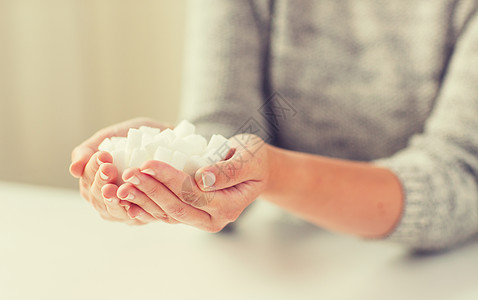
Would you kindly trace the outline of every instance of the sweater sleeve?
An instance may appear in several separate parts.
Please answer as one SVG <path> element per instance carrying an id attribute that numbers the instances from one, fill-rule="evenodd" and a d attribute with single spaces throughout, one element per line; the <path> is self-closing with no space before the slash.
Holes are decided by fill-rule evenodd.
<path id="1" fill-rule="evenodd" d="M 267 47 L 270 17 L 269 11 L 270 7 L 266 1 L 247 1 L 210 0 L 206 1 L 189 1 L 188 12 L 182 97 L 180 113 L 180 119 L 187 119 L 195 124 L 198 132 L 209 138 L 214 132 L 229 137 L 240 132 L 254 133 L 266 139 L 268 124 L 261 114 L 257 113 L 262 104 L 266 90 L 266 83 Z M 255 128 L 246 127 L 252 124 Z"/>
<path id="2" fill-rule="evenodd" d="M 478 232 L 478 16 L 475 15 L 468 20 L 457 41 L 431 115 L 427 121 L 423 132 L 413 137 L 410 141 L 408 147 L 392 156 L 375 162 L 389 168 L 396 174 L 402 185 L 405 201 L 401 219 L 387 239 L 403 243 L 420 250 L 434 250 L 445 249 L 465 241 Z"/>

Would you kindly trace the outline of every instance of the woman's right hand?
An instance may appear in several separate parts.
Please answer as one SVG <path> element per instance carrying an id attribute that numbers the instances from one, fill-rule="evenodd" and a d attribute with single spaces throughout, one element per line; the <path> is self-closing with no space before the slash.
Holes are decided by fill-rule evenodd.
<path id="1" fill-rule="evenodd" d="M 113 221 L 118 221 L 133 225 L 139 225 L 148 223 L 157 220 L 149 214 L 143 211 L 133 219 L 129 217 L 127 211 L 134 204 L 118 199 L 116 194 L 118 187 L 116 183 L 119 175 L 116 168 L 112 163 L 112 157 L 108 152 L 98 151 L 98 147 L 103 140 L 115 136 L 127 136 L 129 128 L 137 128 L 141 126 L 146 126 L 160 128 L 161 130 L 172 127 L 147 118 L 136 118 L 104 128 L 76 147 L 72 152 L 70 170 L 71 175 L 79 179 L 80 193 L 99 213 L 102 218 Z"/>

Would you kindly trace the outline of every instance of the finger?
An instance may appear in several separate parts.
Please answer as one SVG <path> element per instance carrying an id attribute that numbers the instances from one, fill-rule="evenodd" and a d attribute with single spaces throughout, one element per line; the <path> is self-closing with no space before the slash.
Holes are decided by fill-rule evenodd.
<path id="1" fill-rule="evenodd" d="M 80 178 L 83 174 L 85 166 L 88 162 L 91 157 L 96 151 L 88 147 L 84 147 L 78 146 L 73 150 L 71 159 L 73 161 L 70 165 L 69 170 L 70 174 L 76 178 Z"/>
<path id="2" fill-rule="evenodd" d="M 144 213 L 148 214 L 156 219 L 160 220 L 167 221 L 168 217 L 161 207 L 159 206 L 151 199 L 142 192 L 136 188 L 132 183 L 125 183 L 118 188 L 117 195 L 119 199 L 125 200 L 132 204 L 136 204 Z M 131 210 L 134 212 L 139 211 L 136 209 Z M 128 214 L 131 218 L 131 216 L 135 217 L 135 215 Z M 130 208 L 129 206 L 126 210 L 129 212 Z"/>
<path id="3" fill-rule="evenodd" d="M 192 225 L 208 231 L 211 226 L 211 216 L 206 212 L 190 205 L 180 199 L 181 191 L 178 187 L 183 179 L 183 174 L 191 180 L 187 174 L 183 173 L 164 163 L 157 161 L 149 161 L 146 165 L 149 174 L 145 174 L 136 169 L 127 169 L 123 175 L 123 179 L 133 185 L 156 203 L 169 216 L 176 220 L 186 224 Z M 175 173 L 176 177 L 169 175 L 162 176 L 158 174 L 166 174 L 168 170 Z M 164 185 L 161 179 L 165 180 Z M 172 190 L 176 190 L 177 194 Z M 173 172 L 175 171 L 180 173 Z"/>
<path id="4" fill-rule="evenodd" d="M 102 192 L 105 199 L 105 204 L 107 209 L 108 215 L 113 219 L 111 220 L 131 225 L 142 225 L 147 224 L 143 220 L 131 218 L 126 211 L 132 207 L 136 207 L 136 205 L 126 201 L 123 201 L 117 198 L 116 194 L 118 187 L 113 184 L 108 184 L 103 187 Z M 121 202 L 126 202 L 122 204 Z"/>
<path id="5" fill-rule="evenodd" d="M 167 218 L 167 220 L 162 220 L 157 218 L 153 216 L 148 212 L 143 209 L 137 205 L 131 202 L 119 199 L 119 205 L 124 208 L 127 213 L 127 216 L 134 221 L 141 221 L 141 218 L 139 219 L 136 218 L 136 215 L 141 214 L 147 214 L 151 215 L 154 219 L 156 221 L 162 221 L 173 224 L 179 223 L 178 221 L 174 220 L 171 218 Z"/>
<path id="6" fill-rule="evenodd" d="M 97 165 L 102 162 L 99 159 L 101 153 L 93 155 L 91 160 L 92 162 L 91 168 L 87 170 L 80 180 L 82 192 L 85 190 L 88 195 L 88 200 L 99 213 L 106 219 L 110 219 L 111 216 L 108 212 L 105 204 L 105 200 L 101 191 L 104 185 L 110 183 L 117 178 L 117 172 L 115 167 L 111 163 L 106 163 L 103 165 Z M 91 176 L 90 172 L 94 172 L 94 168 L 98 170 L 94 174 L 94 180 L 90 183 L 91 179 L 86 176 Z M 109 154 L 101 158 L 108 158 Z"/>
<path id="7" fill-rule="evenodd" d="M 130 219 L 125 208 L 119 205 L 120 200 L 116 195 L 118 187 L 113 184 L 105 184 L 101 190 L 104 199 L 104 203 L 106 207 L 107 212 L 113 217 L 121 221 L 129 222 Z"/>
<path id="8" fill-rule="evenodd" d="M 99 144 L 95 146 L 91 145 L 83 144 L 75 148 L 72 153 L 72 162 L 70 166 L 70 172 L 73 176 L 78 178 L 82 176 L 87 169 L 88 165 L 91 161 L 92 157 L 98 152 L 97 147 Z M 107 160 L 103 162 L 111 162 Z M 102 138 L 100 142 L 103 140 Z"/>
<path id="9" fill-rule="evenodd" d="M 136 205 L 131 205 L 129 209 L 127 210 L 127 214 L 130 219 L 139 221 L 140 222 L 145 224 L 150 223 L 154 221 L 158 221 L 158 220 L 146 212 L 138 206 Z"/>
<path id="10" fill-rule="evenodd" d="M 82 186 L 91 187 L 95 179 L 98 170 L 100 165 L 104 163 L 112 163 L 112 155 L 107 152 L 100 151 L 93 154 L 87 164 L 84 171 L 82 177 L 81 175 L 80 181 L 83 183 Z"/>
<path id="11" fill-rule="evenodd" d="M 101 163 L 103 164 L 99 165 L 98 170 L 95 175 L 95 179 L 92 185 L 92 189 L 96 190 L 95 191 L 95 194 L 100 195 L 102 189 L 105 184 L 112 184 L 116 183 L 118 175 L 118 172 L 116 167 L 111 163 Z"/>
<path id="12" fill-rule="evenodd" d="M 246 150 L 241 151 L 236 151 L 230 159 L 213 164 L 199 169 L 194 175 L 196 183 L 201 190 L 206 191 L 213 191 L 228 188 L 249 180 L 253 180 L 257 169 L 260 168 L 260 163 Z"/>
<path id="13" fill-rule="evenodd" d="M 103 214 L 110 215 L 106 206 L 106 199 L 104 198 L 102 188 L 107 184 L 111 184 L 116 175 L 116 168 L 112 164 L 106 163 L 108 164 L 103 164 L 99 166 L 94 179 L 89 190 L 90 196 L 90 202 L 99 212 Z M 114 218 L 116 216 L 111 216 Z"/>
<path id="14" fill-rule="evenodd" d="M 139 174 L 144 175 L 142 176 L 148 175 L 165 185 L 168 189 L 185 203 L 205 211 L 204 207 L 208 205 L 213 198 L 209 196 L 209 192 L 204 192 L 198 188 L 193 178 L 187 174 L 163 162 L 157 161 L 147 161 L 142 167 Z M 124 174 L 123 177 L 127 178 L 130 174 Z M 150 189 L 155 188 L 152 185 Z"/>

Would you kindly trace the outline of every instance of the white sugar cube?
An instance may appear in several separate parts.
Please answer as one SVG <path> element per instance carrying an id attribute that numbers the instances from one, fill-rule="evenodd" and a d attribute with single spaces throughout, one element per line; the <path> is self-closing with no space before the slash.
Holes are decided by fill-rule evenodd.
<path id="1" fill-rule="evenodd" d="M 218 162 L 224 159 L 227 154 L 222 153 L 215 150 L 211 151 L 206 153 L 202 156 L 201 157 L 206 160 L 209 164 L 213 164 Z"/>
<path id="2" fill-rule="evenodd" d="M 144 146 L 144 149 L 152 156 L 150 157 L 154 157 L 154 155 L 158 147 L 162 146 L 161 145 L 158 141 L 154 141 L 154 140 L 148 144 Z"/>
<path id="3" fill-rule="evenodd" d="M 113 158 L 113 162 L 116 166 L 120 176 L 125 169 L 129 167 L 139 167 L 148 160 L 152 159 L 165 162 L 179 170 L 183 170 L 189 174 L 194 174 L 199 168 L 219 161 L 225 158 L 230 149 L 229 141 L 224 137 L 220 135 L 213 135 L 209 142 L 203 137 L 195 133 L 195 126 L 187 121 L 183 121 L 178 124 L 174 130 L 168 129 L 162 130 L 146 126 L 142 126 L 138 129 L 132 128 L 128 131 L 127 137 L 113 137 L 105 139 L 99 146 L 99 150 L 111 152 Z"/>
<path id="4" fill-rule="evenodd" d="M 147 133 L 143 133 L 141 143 L 141 147 L 143 148 L 154 141 L 154 135 L 151 135 Z"/>
<path id="5" fill-rule="evenodd" d="M 141 143 L 143 134 L 139 129 L 130 128 L 128 132 L 126 147 L 126 150 L 131 152 L 136 148 L 137 148 L 141 147 Z"/>
<path id="6" fill-rule="evenodd" d="M 195 130 L 195 126 L 191 123 L 185 120 L 182 120 L 174 129 L 174 133 L 175 133 L 177 137 L 181 137 L 181 138 L 189 135 L 194 134 Z"/>
<path id="7" fill-rule="evenodd" d="M 160 133 L 160 129 L 156 128 L 149 127 L 145 126 L 142 126 L 138 129 L 143 133 L 142 140 L 142 147 L 144 147 L 153 141 L 156 136 Z"/>
<path id="8" fill-rule="evenodd" d="M 213 134 L 207 146 L 207 151 L 215 150 L 221 148 L 225 147 L 230 148 L 228 138 L 227 140 L 224 136 L 217 134 Z"/>
<path id="9" fill-rule="evenodd" d="M 190 135 L 183 138 L 183 140 L 194 146 L 194 150 L 192 154 L 200 154 L 204 152 L 207 146 L 207 141 L 203 136 L 196 134 L 192 134 L 194 135 Z"/>
<path id="10" fill-rule="evenodd" d="M 200 147 L 193 143 L 193 141 L 188 141 L 183 138 L 178 138 L 171 144 L 171 149 L 182 152 L 188 155 L 188 156 L 202 152 L 200 148 Z"/>
<path id="11" fill-rule="evenodd" d="M 119 177 L 121 177 L 121 175 L 123 172 L 128 166 L 126 159 L 126 151 L 123 149 L 119 149 L 121 150 L 113 150 L 111 153 L 111 154 L 113 158 L 113 163 L 116 167 L 118 171 Z"/>
<path id="12" fill-rule="evenodd" d="M 158 135 L 154 137 L 153 142 L 158 142 L 159 145 L 170 148 L 172 143 L 173 143 L 176 138 L 173 131 L 169 129 L 168 130 L 170 131 L 165 131 Z"/>
<path id="13" fill-rule="evenodd" d="M 155 160 L 161 161 L 169 164 L 171 163 L 173 154 L 173 151 L 167 148 L 159 146 L 156 151 L 153 158 Z"/>
<path id="14" fill-rule="evenodd" d="M 128 134 L 126 144 L 126 161 L 129 162 L 131 155 L 136 148 L 140 148 L 142 143 L 142 138 L 143 134 L 140 130 L 132 128 L 128 131 Z"/>
<path id="15" fill-rule="evenodd" d="M 148 144 L 143 147 L 153 156 L 159 146 L 164 148 L 171 149 L 172 141 L 168 140 L 170 139 L 164 136 L 155 136 L 152 141 Z"/>
<path id="16" fill-rule="evenodd" d="M 174 131 L 168 128 L 164 130 L 155 137 L 155 139 L 159 139 L 170 142 L 171 143 L 176 139 L 176 135 Z"/>
<path id="17" fill-rule="evenodd" d="M 129 163 L 129 167 L 135 167 L 139 168 L 145 162 L 151 159 L 149 152 L 142 148 L 138 148 L 133 150 Z"/>
<path id="18" fill-rule="evenodd" d="M 155 128 L 146 126 L 143 126 L 139 127 L 139 130 L 145 134 L 147 134 L 153 136 L 154 136 L 160 133 L 160 129 L 159 128 Z"/>
<path id="19" fill-rule="evenodd" d="M 113 137 L 112 136 L 111 141 L 114 146 L 114 150 L 121 149 L 125 149 L 126 147 L 126 138 L 124 137 Z"/>
<path id="20" fill-rule="evenodd" d="M 230 146 L 230 142 L 226 138 L 221 135 L 213 135 L 210 140 L 205 152 L 206 153 L 202 156 L 212 163 L 215 163 L 222 160 L 226 157 L 228 153 L 231 148 Z"/>
<path id="21" fill-rule="evenodd" d="M 179 170 L 183 170 L 184 167 L 188 158 L 188 157 L 186 154 L 179 151 L 175 151 L 173 154 L 172 159 L 170 165 Z"/>
<path id="22" fill-rule="evenodd" d="M 98 146 L 98 150 L 103 151 L 111 152 L 114 148 L 114 146 L 111 140 L 112 139 L 107 138 Z"/>
<path id="23" fill-rule="evenodd" d="M 194 155 L 189 157 L 184 167 L 184 172 L 190 175 L 192 175 L 199 169 L 205 166 L 209 165 L 209 163 L 206 159 L 201 157 L 198 155 Z"/>

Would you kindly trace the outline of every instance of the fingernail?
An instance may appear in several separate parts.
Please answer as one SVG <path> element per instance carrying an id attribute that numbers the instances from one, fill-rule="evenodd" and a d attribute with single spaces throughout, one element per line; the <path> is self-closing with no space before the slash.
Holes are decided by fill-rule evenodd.
<path id="1" fill-rule="evenodd" d="M 128 196 L 123 199 L 127 200 L 133 200 L 134 199 L 134 195 L 130 193 L 131 194 L 126 195 Z"/>
<path id="2" fill-rule="evenodd" d="M 99 158 L 100 157 L 97 157 L 97 161 L 96 159 L 98 165 L 104 164 L 103 163 Z"/>
<path id="3" fill-rule="evenodd" d="M 128 179 L 126 179 L 126 181 L 131 183 L 135 185 L 141 184 L 140 183 L 139 177 L 138 179 L 136 176 L 133 176 Z"/>
<path id="4" fill-rule="evenodd" d="M 135 219 L 141 214 L 139 214 L 135 216 L 130 213 L 128 209 L 127 214 L 128 215 L 130 219 Z"/>
<path id="5" fill-rule="evenodd" d="M 106 180 L 108 180 L 108 176 L 101 171 L 100 170 L 100 175 L 101 179 Z"/>
<path id="6" fill-rule="evenodd" d="M 127 211 L 130 207 L 130 205 L 126 204 L 123 202 L 119 202 L 118 204 L 122 207 L 126 209 Z"/>
<path id="7" fill-rule="evenodd" d="M 143 173 L 151 176 L 155 176 L 157 174 L 153 171 L 155 170 L 149 169 L 145 169 L 147 170 L 140 171 Z"/>
<path id="8" fill-rule="evenodd" d="M 204 172 L 206 173 L 202 173 L 202 179 L 204 187 L 212 187 L 214 184 L 216 180 L 216 178 L 214 174 L 210 172 Z"/>
<path id="9" fill-rule="evenodd" d="M 109 202 L 112 202 L 114 200 L 112 198 L 108 198 L 104 197 L 105 200 Z"/>

